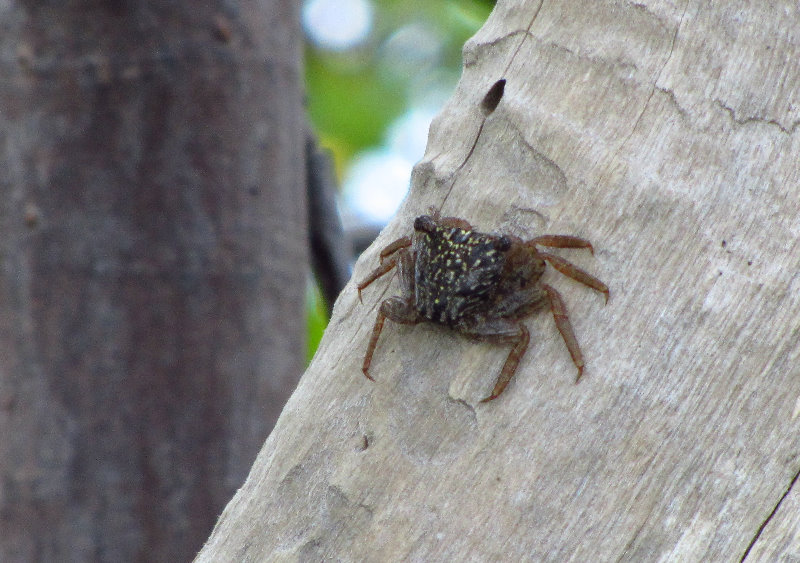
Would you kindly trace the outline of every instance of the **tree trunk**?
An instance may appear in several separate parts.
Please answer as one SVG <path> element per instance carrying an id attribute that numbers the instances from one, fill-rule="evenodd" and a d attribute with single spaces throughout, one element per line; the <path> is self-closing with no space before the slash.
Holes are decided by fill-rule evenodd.
<path id="1" fill-rule="evenodd" d="M 181 561 L 194 556 L 225 503 L 242 482 L 302 368 L 304 353 L 304 308 L 307 261 L 303 117 L 300 84 L 300 39 L 297 1 L 262 2 L 102 2 L 13 2 L 1 9 L 0 38 L 4 81 L 0 93 L 2 147 L 0 221 L 2 264 L 0 298 L 0 561 Z"/>
<path id="2" fill-rule="evenodd" d="M 383 277 L 364 291 L 362 304 L 352 283 L 341 295 L 320 348 L 255 463 L 247 482 L 226 508 L 198 561 L 317 560 L 376 561 L 685 561 L 792 560 L 800 557 L 800 492 L 794 487 L 800 468 L 800 328 L 798 157 L 800 153 L 800 54 L 795 34 L 800 27 L 797 3 L 609 3 L 500 1 L 486 25 L 465 47 L 465 71 L 454 96 L 432 126 L 427 153 L 414 172 L 411 194 L 396 218 L 354 268 L 357 281 L 377 265 L 379 248 L 411 231 L 412 220 L 433 205 L 486 231 L 499 230 L 528 238 L 546 231 L 589 238 L 596 251 L 554 250 L 605 281 L 612 291 L 608 305 L 595 293 L 551 270 L 544 279 L 562 293 L 587 364 L 582 379 L 575 385 L 575 369 L 548 311 L 530 317 L 531 345 L 507 391 L 493 402 L 478 403 L 491 389 L 509 347 L 467 341 L 451 331 L 424 324 L 412 327 L 386 322 L 367 381 L 360 369 L 379 302 L 400 291 L 396 278 Z M 504 95 L 495 110 L 483 98 L 497 80 L 506 79 Z"/>

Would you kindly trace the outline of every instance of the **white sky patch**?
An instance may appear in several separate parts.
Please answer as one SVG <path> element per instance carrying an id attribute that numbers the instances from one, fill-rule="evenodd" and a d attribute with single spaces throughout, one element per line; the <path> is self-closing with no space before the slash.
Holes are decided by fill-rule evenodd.
<path id="1" fill-rule="evenodd" d="M 363 152 L 355 158 L 344 179 L 344 196 L 347 207 L 370 223 L 385 224 L 395 213 L 402 202 L 408 190 L 412 168 L 422 158 L 426 145 L 429 126 L 436 110 L 415 108 L 397 119 L 389 129 L 387 141 L 384 147 Z"/>
<path id="2" fill-rule="evenodd" d="M 342 51 L 355 47 L 364 41 L 369 35 L 373 26 L 373 6 L 369 0 L 309 0 L 304 3 L 302 14 L 302 22 L 307 36 L 314 44 L 323 49 Z"/>
<path id="3" fill-rule="evenodd" d="M 432 120 L 438 110 L 431 108 L 412 108 L 407 113 L 399 117 L 390 127 L 388 133 L 388 148 L 414 164 L 422 158 L 426 147 L 429 128 Z"/>
<path id="4" fill-rule="evenodd" d="M 385 149 L 366 151 L 356 157 L 345 178 L 345 200 L 349 208 L 369 222 L 385 225 L 397 209 L 407 192 L 412 165 L 409 161 Z"/>
<path id="5" fill-rule="evenodd" d="M 442 40 L 434 30 L 421 23 L 413 23 L 404 26 L 392 34 L 381 47 L 383 63 L 387 69 L 396 74 L 414 76 L 422 71 L 431 69 L 440 64 L 441 52 L 443 48 Z"/>

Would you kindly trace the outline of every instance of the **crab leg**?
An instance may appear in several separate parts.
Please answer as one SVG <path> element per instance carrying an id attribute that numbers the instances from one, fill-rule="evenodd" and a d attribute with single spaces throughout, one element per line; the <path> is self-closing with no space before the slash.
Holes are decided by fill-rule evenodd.
<path id="1" fill-rule="evenodd" d="M 489 396 L 481 400 L 482 403 L 490 401 L 498 397 L 504 390 L 517 370 L 520 361 L 527 349 L 530 338 L 530 334 L 526 326 L 519 322 L 519 334 L 511 341 L 515 343 L 507 358 L 499 375 L 492 392 Z"/>
<path id="2" fill-rule="evenodd" d="M 556 270 L 573 279 L 604 294 L 606 303 L 609 297 L 609 289 L 604 283 L 587 272 L 564 259 L 558 256 L 544 252 L 539 252 L 540 256 L 551 264 Z"/>
<path id="3" fill-rule="evenodd" d="M 394 296 L 387 299 L 382 302 L 377 315 L 370 338 L 362 366 L 362 371 L 367 378 L 374 381 L 373 377 L 368 372 L 372 359 L 375 350 L 386 319 L 402 324 L 414 325 L 420 322 L 421 318 L 410 302 L 399 297 Z"/>
<path id="4" fill-rule="evenodd" d="M 365 278 L 357 285 L 357 288 L 359 300 L 363 302 L 361 295 L 362 290 L 364 289 L 377 279 L 387 273 L 397 265 L 397 259 L 396 252 L 411 245 L 411 238 L 406 236 L 396 240 L 385 247 L 380 253 L 380 265 L 376 268 Z"/>
<path id="5" fill-rule="evenodd" d="M 373 381 L 375 380 L 368 372 L 377 343 L 385 322 L 386 317 L 382 310 L 379 310 L 369 341 L 366 354 L 363 361 L 362 367 L 362 371 L 367 378 Z"/>
<path id="6" fill-rule="evenodd" d="M 385 247 L 380 253 L 380 262 L 382 263 L 389 256 L 393 254 L 400 249 L 408 247 L 412 245 L 411 237 L 405 236 L 396 240 Z"/>
<path id="7" fill-rule="evenodd" d="M 397 263 L 396 257 L 393 257 L 382 263 L 357 285 L 357 288 L 359 300 L 363 302 L 361 295 L 362 290 L 364 289 L 377 279 L 385 274 L 395 267 Z"/>
<path id="8" fill-rule="evenodd" d="M 554 288 L 542 283 L 542 287 L 548 296 L 553 316 L 557 327 L 566 345 L 574 364 L 578 370 L 578 374 L 576 380 L 576 384 L 580 379 L 583 373 L 584 363 L 582 354 L 573 329 L 567 315 L 566 307 L 559 293 Z"/>
<path id="9" fill-rule="evenodd" d="M 579 237 L 567 235 L 542 235 L 527 242 L 527 244 L 539 245 L 556 248 L 588 248 L 593 255 L 594 253 L 591 243 L 587 240 Z"/>

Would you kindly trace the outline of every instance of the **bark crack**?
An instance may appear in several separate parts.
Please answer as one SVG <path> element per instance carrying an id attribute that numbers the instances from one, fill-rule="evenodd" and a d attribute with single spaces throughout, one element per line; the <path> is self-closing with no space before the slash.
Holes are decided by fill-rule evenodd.
<path id="1" fill-rule="evenodd" d="M 457 179 L 457 175 L 470 159 L 475 149 L 483 131 L 488 115 L 484 115 L 473 143 L 467 155 L 453 173 L 453 180 L 439 207 L 440 212 L 451 194 Z M 507 75 L 510 68 L 522 46 L 527 38 L 534 23 L 537 18 L 543 4 L 545 0 L 541 0 L 528 25 L 521 39 L 504 70 L 503 74 L 500 79 Z"/>
<path id="2" fill-rule="evenodd" d="M 679 32 L 683 24 L 688 4 L 684 4 L 684 10 L 680 20 L 675 30 L 670 47 L 670 50 L 663 64 L 653 82 L 653 86 L 649 95 L 642 108 L 642 110 L 636 120 L 628 136 L 619 146 L 614 157 L 630 139 L 637 128 L 647 109 L 653 96 L 657 90 L 664 90 L 657 85 L 661 76 L 672 57 Z"/>
<path id="3" fill-rule="evenodd" d="M 544 3 L 544 0 L 541 0 L 528 25 L 523 35 L 521 40 L 510 59 L 504 71 L 504 75 L 507 75 L 510 67 L 514 61 L 522 46 L 527 38 L 531 33 L 531 29 Z"/>
<path id="4" fill-rule="evenodd" d="M 794 121 L 789 126 L 785 126 L 775 119 L 767 119 L 755 116 L 749 116 L 741 118 L 737 117 L 735 110 L 727 105 L 720 99 L 715 99 L 714 102 L 723 110 L 729 114 L 732 121 L 738 125 L 745 125 L 751 123 L 761 123 L 777 127 L 782 132 L 791 136 L 800 124 L 800 121 Z"/>
<path id="5" fill-rule="evenodd" d="M 748 545 L 740 560 L 740 563 L 744 562 L 747 558 L 752 549 L 771 520 L 777 512 L 782 503 L 792 490 L 800 477 L 800 469 L 795 474 L 787 489 L 785 490 L 783 494 L 764 521 L 761 523 L 754 536 Z"/>
<path id="6" fill-rule="evenodd" d="M 688 2 L 686 2 L 679 22 L 675 29 L 671 43 L 669 52 L 663 64 L 652 82 L 652 87 L 650 92 L 642 107 L 641 111 L 633 124 L 628 135 L 620 143 L 613 152 L 611 157 L 607 162 L 612 163 L 616 161 L 618 155 L 629 141 L 638 127 L 656 91 L 656 90 L 663 91 L 670 95 L 673 101 L 677 106 L 677 101 L 673 92 L 660 87 L 658 85 L 661 76 L 667 66 L 673 55 L 678 35 L 683 24 L 688 6 Z"/>

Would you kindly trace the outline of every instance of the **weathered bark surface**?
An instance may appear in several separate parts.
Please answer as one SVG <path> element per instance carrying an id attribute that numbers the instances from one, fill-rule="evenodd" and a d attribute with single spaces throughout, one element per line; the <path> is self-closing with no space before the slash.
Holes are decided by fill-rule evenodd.
<path id="1" fill-rule="evenodd" d="M 10 2 L 0 7 L 0 47 L 3 82 L 0 88 L 0 260 L 0 561 L 182 561 L 197 553 L 223 507 L 243 481 L 302 368 L 305 346 L 304 307 L 307 260 L 303 122 L 297 1 L 230 2 Z"/>
<path id="2" fill-rule="evenodd" d="M 242 488 L 226 508 L 199 561 L 314 560 L 383 561 L 737 561 L 746 554 L 761 561 L 800 558 L 797 477 L 800 467 L 800 328 L 800 166 L 800 16 L 797 3 L 615 2 L 540 2 L 501 0 L 487 24 L 465 47 L 465 72 L 454 96 L 432 127 L 427 154 L 415 171 L 411 193 L 399 215 L 356 266 L 356 280 L 376 266 L 378 249 L 408 231 L 414 217 L 433 205 L 483 228 L 530 236 L 544 232 L 575 234 L 591 239 L 597 252 L 560 251 L 611 287 L 610 303 L 579 284 L 551 272 L 546 279 L 562 291 L 588 365 L 581 383 L 548 313 L 531 318 L 532 345 L 509 389 L 493 403 L 477 404 L 489 392 L 508 349 L 470 342 L 435 327 L 386 325 L 372 366 L 373 384 L 359 370 L 378 303 L 397 291 L 397 280 L 382 279 L 366 290 L 361 304 L 352 284 L 339 297 L 327 335 Z M 485 121 L 478 105 L 492 83 L 506 77 L 505 96 Z"/>

